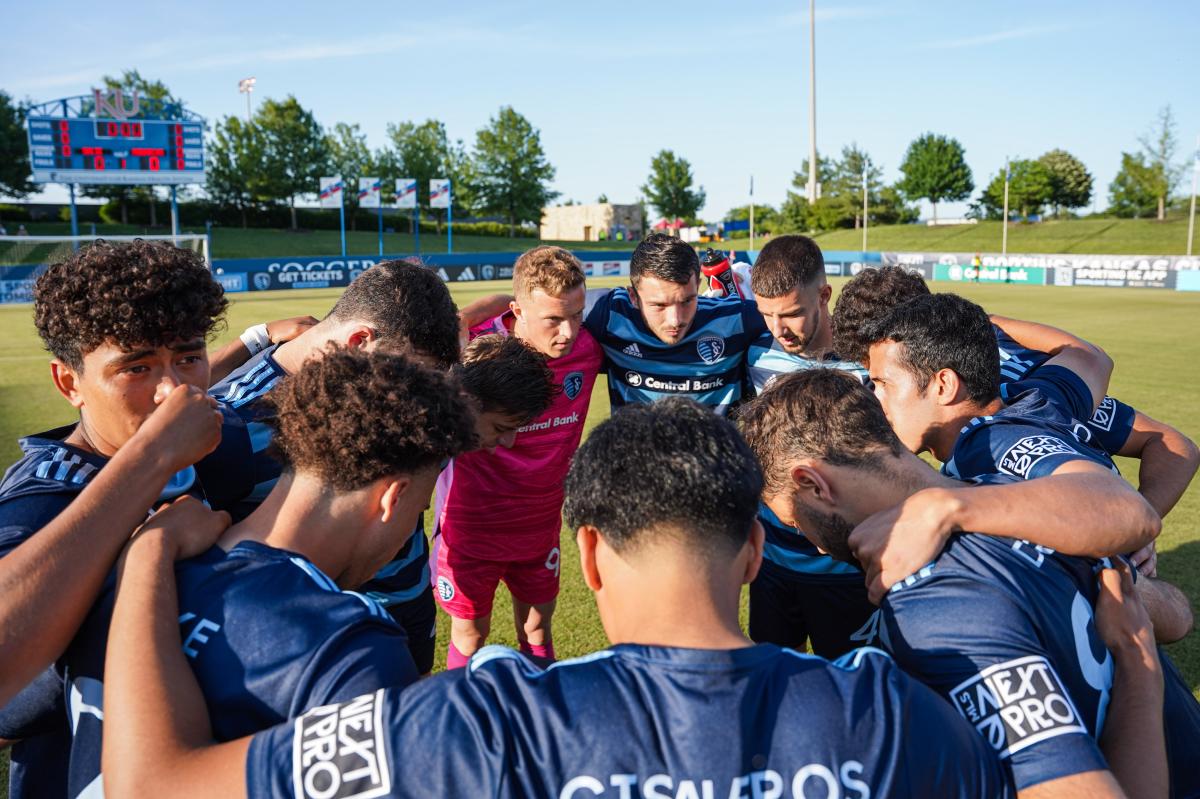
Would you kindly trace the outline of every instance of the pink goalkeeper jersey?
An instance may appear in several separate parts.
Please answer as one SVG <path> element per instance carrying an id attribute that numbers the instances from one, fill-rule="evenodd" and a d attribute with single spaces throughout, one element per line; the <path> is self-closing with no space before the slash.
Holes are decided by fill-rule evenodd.
<path id="1" fill-rule="evenodd" d="M 597 341 L 582 328 L 569 355 L 547 361 L 561 390 L 545 414 L 518 430 L 512 449 L 498 447 L 493 454 L 480 449 L 456 457 L 438 479 L 435 504 L 439 530 L 445 544 L 456 553 L 483 560 L 514 561 L 543 557 L 560 535 L 564 480 L 572 456 L 580 441 L 594 384 L 603 356 Z M 489 333 L 510 334 L 505 322 L 511 311 L 471 330 L 472 338 Z"/>

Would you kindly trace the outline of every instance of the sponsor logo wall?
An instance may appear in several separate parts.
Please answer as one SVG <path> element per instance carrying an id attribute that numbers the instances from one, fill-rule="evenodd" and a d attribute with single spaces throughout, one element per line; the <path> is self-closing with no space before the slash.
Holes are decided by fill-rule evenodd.
<path id="1" fill-rule="evenodd" d="M 227 292 L 259 291 L 298 288 L 318 288 L 345 287 L 366 269 L 382 261 L 410 257 L 405 255 L 379 257 L 343 258 L 335 256 L 318 257 L 242 259 L 217 260 L 213 262 L 214 275 Z M 474 253 L 457 255 L 424 255 L 421 260 L 447 282 L 462 282 L 494 280 L 510 280 L 518 253 Z M 620 276 L 629 274 L 629 252 L 576 252 L 588 276 Z"/>
<path id="2" fill-rule="evenodd" d="M 1028 254 L 1011 255 L 964 253 L 826 251 L 824 255 L 827 275 L 851 277 L 866 268 L 898 264 L 923 275 L 927 280 L 1060 286 L 1088 286 L 1174 289 L 1200 292 L 1200 257 L 1177 256 Z M 285 289 L 345 287 L 364 270 L 381 261 L 411 256 L 399 253 L 381 258 L 328 256 L 287 258 L 229 259 L 213 261 L 214 276 L 229 293 Z M 510 280 L 517 253 L 435 254 L 421 257 L 446 282 Z M 0 304 L 32 302 L 33 283 L 44 265 L 0 266 Z M 574 253 L 583 262 L 587 276 L 628 276 L 630 251 L 581 251 Z M 733 260 L 754 263 L 758 251 L 735 251 Z"/>

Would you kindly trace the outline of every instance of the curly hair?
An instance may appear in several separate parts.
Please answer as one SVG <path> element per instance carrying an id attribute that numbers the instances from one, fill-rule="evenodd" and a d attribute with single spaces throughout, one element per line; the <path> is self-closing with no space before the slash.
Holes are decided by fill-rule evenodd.
<path id="1" fill-rule="evenodd" d="M 74 369 L 82 369 L 84 355 L 109 341 L 126 350 L 142 346 L 164 346 L 181 339 L 207 338 L 223 323 L 228 301 L 199 254 L 161 242 L 136 241 L 119 243 L 98 240 L 59 263 L 50 265 L 37 279 L 34 290 L 34 323 L 48 351 Z"/>
<path id="2" fill-rule="evenodd" d="M 368 269 L 352 282 L 330 311 L 329 317 L 342 321 L 360 321 L 371 325 L 382 345 L 405 345 L 422 354 L 430 357 L 445 370 L 458 361 L 460 353 L 458 311 L 445 284 L 434 272 L 414 259 L 381 262 Z"/>
<path id="3" fill-rule="evenodd" d="M 678 539 L 706 559 L 725 559 L 737 552 L 750 536 L 764 482 L 755 456 L 730 422 L 686 397 L 669 397 L 649 405 L 627 405 L 595 428 L 576 452 L 565 481 L 564 519 L 573 530 L 589 524 L 599 529 L 606 542 L 619 553 L 631 552 L 655 539 Z"/>
<path id="4" fill-rule="evenodd" d="M 473 412 L 450 378 L 395 354 L 331 348 L 322 357 L 310 358 L 298 372 L 282 380 L 266 397 L 274 411 L 274 447 L 287 470 L 318 475 L 337 490 L 348 491 L 359 489 L 382 477 L 404 473 L 409 474 L 433 467 L 476 446 Z"/>
<path id="5" fill-rule="evenodd" d="M 931 294 L 921 274 L 910 271 L 899 265 L 865 269 L 845 284 L 840 293 L 832 315 L 833 343 L 834 350 L 840 357 L 865 364 L 870 342 L 863 339 L 862 330 L 869 322 L 887 315 L 892 309 L 914 297 Z"/>
<path id="6" fill-rule="evenodd" d="M 554 381 L 554 374 L 547 364 L 545 356 L 515 337 L 491 334 L 477 337 L 463 350 L 462 362 L 454 371 L 462 386 L 478 403 L 482 412 L 498 412 L 527 424 L 545 412 L 561 389 Z"/>

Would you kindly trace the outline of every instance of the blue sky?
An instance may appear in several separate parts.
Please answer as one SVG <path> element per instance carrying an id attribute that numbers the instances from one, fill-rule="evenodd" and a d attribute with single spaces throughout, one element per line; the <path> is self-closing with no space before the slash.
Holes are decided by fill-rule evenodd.
<path id="1" fill-rule="evenodd" d="M 6 32 L 0 55 L 0 89 L 38 102 L 88 92 L 101 75 L 132 67 L 163 82 L 208 120 L 246 112 L 236 81 L 251 74 L 258 78 L 255 100 L 294 94 L 326 124 L 358 122 L 373 147 L 384 145 L 387 122 L 435 117 L 468 144 L 502 104 L 511 104 L 539 128 L 563 199 L 634 201 L 655 151 L 666 147 L 689 159 L 709 198 L 702 215 L 714 220 L 745 202 L 751 173 L 757 201 L 779 205 L 808 150 L 808 3 L 613 2 L 371 3 L 351 2 L 65 3 L 0 1 Z M 895 179 L 907 143 L 926 130 L 959 138 L 980 188 L 1002 167 L 1005 156 L 1032 157 L 1059 146 L 1080 157 L 1096 178 L 1101 209 L 1122 150 L 1133 150 L 1163 105 L 1173 105 L 1183 161 L 1200 135 L 1200 94 L 1194 55 L 1200 51 L 1200 1 L 1144 2 L 817 0 L 817 147 L 830 155 L 854 140 Z M 963 213 L 966 204 L 953 204 L 939 214 Z"/>

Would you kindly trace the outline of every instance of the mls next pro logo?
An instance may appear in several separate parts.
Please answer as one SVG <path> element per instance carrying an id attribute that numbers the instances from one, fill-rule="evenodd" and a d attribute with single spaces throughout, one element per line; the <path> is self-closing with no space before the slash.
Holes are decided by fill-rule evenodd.
<path id="1" fill-rule="evenodd" d="M 95 105 L 95 116 L 100 117 L 108 117 L 118 119 L 127 119 L 136 117 L 139 111 L 139 95 L 135 89 L 129 97 L 129 107 L 125 105 L 126 96 L 121 88 L 107 90 L 93 89 L 93 94 Z"/>

